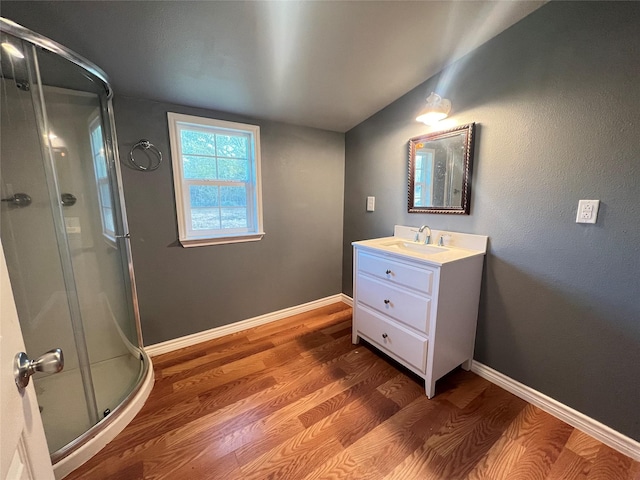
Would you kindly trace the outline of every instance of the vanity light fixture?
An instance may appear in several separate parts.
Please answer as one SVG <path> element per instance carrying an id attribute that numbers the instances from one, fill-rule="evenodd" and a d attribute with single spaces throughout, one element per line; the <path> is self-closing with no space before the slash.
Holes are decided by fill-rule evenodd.
<path id="1" fill-rule="evenodd" d="M 2 42 L 1 45 L 4 50 L 9 54 L 14 57 L 19 59 L 23 59 L 25 57 L 22 53 L 17 47 L 12 44 L 8 42 Z"/>
<path id="2" fill-rule="evenodd" d="M 434 125 L 443 119 L 447 117 L 451 109 L 451 101 L 447 99 L 443 98 L 439 95 L 432 92 L 427 99 L 427 106 L 420 112 L 416 118 L 416 120 L 427 125 Z"/>

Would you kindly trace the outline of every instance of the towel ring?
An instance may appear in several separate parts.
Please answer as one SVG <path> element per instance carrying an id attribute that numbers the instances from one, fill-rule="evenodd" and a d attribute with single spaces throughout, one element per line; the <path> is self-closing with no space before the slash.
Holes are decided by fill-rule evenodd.
<path id="1" fill-rule="evenodd" d="M 145 139 L 142 139 L 135 144 L 134 144 L 129 153 L 129 161 L 137 170 L 144 171 L 152 171 L 158 169 L 163 159 L 162 152 L 154 145 L 149 141 Z M 134 151 L 139 148 L 146 152 L 150 151 L 155 154 L 156 160 L 154 163 L 152 156 L 147 155 L 148 165 L 144 166 L 137 163 L 134 157 Z"/>

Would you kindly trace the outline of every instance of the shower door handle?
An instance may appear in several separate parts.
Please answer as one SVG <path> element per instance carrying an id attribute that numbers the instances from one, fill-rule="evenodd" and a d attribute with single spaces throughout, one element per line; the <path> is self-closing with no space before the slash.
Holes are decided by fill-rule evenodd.
<path id="1" fill-rule="evenodd" d="M 29 384 L 30 376 L 37 372 L 56 373 L 62 371 L 64 364 L 64 357 L 61 349 L 57 348 L 47 352 L 34 360 L 29 360 L 27 354 L 23 352 L 18 353 L 15 358 L 14 369 L 14 374 L 16 383 L 19 389 L 25 388 Z"/>
<path id="2" fill-rule="evenodd" d="M 17 193 L 12 196 L 8 198 L 2 198 L 1 201 L 6 202 L 17 207 L 25 207 L 31 205 L 32 201 L 31 197 L 27 194 L 23 193 Z"/>

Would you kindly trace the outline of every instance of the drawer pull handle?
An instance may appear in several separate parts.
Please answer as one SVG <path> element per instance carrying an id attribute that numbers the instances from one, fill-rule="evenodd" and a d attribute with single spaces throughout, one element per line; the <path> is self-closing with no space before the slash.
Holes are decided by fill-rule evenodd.
<path id="1" fill-rule="evenodd" d="M 383 339 L 387 339 L 388 337 L 389 336 L 385 333 L 382 334 Z"/>
<path id="2" fill-rule="evenodd" d="M 393 272 L 389 269 L 387 269 L 385 273 L 388 275 L 392 273 Z"/>
<path id="3" fill-rule="evenodd" d="M 389 299 L 385 299 L 384 302 L 387 306 L 390 302 L 390 301 Z"/>

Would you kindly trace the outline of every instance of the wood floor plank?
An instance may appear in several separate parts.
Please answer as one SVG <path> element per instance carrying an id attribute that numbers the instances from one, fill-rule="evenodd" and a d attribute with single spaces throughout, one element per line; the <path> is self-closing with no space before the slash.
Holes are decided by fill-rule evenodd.
<path id="1" fill-rule="evenodd" d="M 193 387 L 198 384 L 202 384 L 207 388 L 211 388 L 211 386 L 221 385 L 235 379 L 240 378 L 248 374 L 258 372 L 266 369 L 264 362 L 258 359 L 254 355 L 208 371 L 188 377 L 183 380 L 179 380 L 173 383 L 173 390 L 176 391 Z"/>
<path id="2" fill-rule="evenodd" d="M 353 385 L 337 393 L 334 396 L 307 410 L 298 416 L 301 422 L 305 427 L 309 427 L 318 421 L 339 410 L 350 404 L 350 403 L 370 394 L 378 385 L 394 373 L 392 369 L 381 366 L 377 371 L 371 371 L 369 375 Z"/>
<path id="3" fill-rule="evenodd" d="M 510 478 L 528 480 L 542 480 L 546 478 L 572 433 L 574 428 L 534 406 L 533 409 L 527 408 L 524 416 L 525 420 L 521 425 L 522 430 L 515 434 L 515 440 L 525 447 L 525 453 L 521 458 L 516 468 L 511 471 Z"/>
<path id="4" fill-rule="evenodd" d="M 476 375 L 472 375 L 467 379 L 463 388 L 453 389 L 450 394 L 446 397 L 449 402 L 461 409 L 465 408 L 491 385 L 487 380 Z"/>
<path id="5" fill-rule="evenodd" d="M 412 434 L 410 430 L 392 429 L 382 429 L 377 432 L 376 438 L 362 437 L 344 450 L 337 456 L 328 460 L 311 474 L 308 478 L 343 478 L 345 466 L 341 463 L 344 457 L 352 462 L 350 476 L 344 478 L 371 478 L 380 479 L 394 467 L 401 462 L 421 445 L 420 439 Z"/>
<path id="6" fill-rule="evenodd" d="M 556 461 L 552 466 L 550 471 L 545 480 L 586 480 L 592 466 L 591 462 L 577 454 L 568 448 L 564 448 Z"/>
<path id="7" fill-rule="evenodd" d="M 343 447 L 347 447 L 364 436 L 399 410 L 398 405 L 388 399 L 375 390 L 367 396 L 358 401 L 349 404 L 335 414 L 335 434 L 339 440 Z"/>
<path id="8" fill-rule="evenodd" d="M 511 471 L 515 468 L 519 461 L 526 451 L 524 447 L 514 440 L 503 434 L 494 444 L 484 457 L 475 466 L 468 476 L 468 480 L 508 480 Z"/>
<path id="9" fill-rule="evenodd" d="M 342 450 L 341 452 L 325 461 L 323 464 L 307 475 L 303 480 L 351 480 L 355 479 L 362 480 L 376 480 L 381 478 L 381 474 L 370 465 L 365 466 L 351 458 L 348 451 Z"/>
<path id="10" fill-rule="evenodd" d="M 159 371 L 162 379 L 169 377 L 178 378 L 177 375 L 191 375 L 203 372 L 237 360 L 239 360 L 255 354 L 270 350 L 275 346 L 271 341 L 264 341 L 256 344 L 234 344 L 230 349 L 221 349 L 213 353 L 208 353 L 184 362 L 176 363 L 163 368 L 156 368 L 156 372 Z"/>
<path id="11" fill-rule="evenodd" d="M 310 325 L 314 329 L 318 330 L 350 318 L 351 312 L 350 308 L 342 303 L 336 303 L 331 305 L 319 308 L 315 310 L 295 315 L 279 321 L 270 323 L 249 329 L 244 333 L 248 340 L 253 342 L 262 338 L 272 337 L 276 337 L 289 339 L 291 331 L 299 330 L 301 331 L 308 330 Z"/>
<path id="12" fill-rule="evenodd" d="M 448 454 L 443 456 L 446 462 L 443 472 L 444 478 L 464 478 L 472 471 L 474 467 L 500 438 L 505 429 L 521 411 L 524 407 L 524 401 L 509 394 L 493 408 L 487 410 L 483 409 L 479 421 L 475 422 L 473 428 L 458 446 Z"/>
<path id="13" fill-rule="evenodd" d="M 380 478 L 390 472 L 393 468 L 416 450 L 424 442 L 421 438 L 414 434 L 411 428 L 418 420 L 428 414 L 427 412 L 432 410 L 425 397 L 420 397 L 405 408 L 400 410 L 384 422 L 375 427 L 369 434 L 360 438 L 346 449 L 353 458 L 362 465 L 367 465 L 380 474 Z"/>
<path id="14" fill-rule="evenodd" d="M 602 443 L 589 435 L 579 430 L 574 429 L 565 446 L 568 449 L 575 453 L 582 458 L 590 462 L 594 462 L 599 453 Z"/>
<path id="15" fill-rule="evenodd" d="M 490 386 L 468 406 L 464 409 L 456 409 L 447 422 L 442 428 L 427 440 L 427 445 L 444 457 L 449 455 L 460 446 L 467 436 L 471 435 L 478 423 L 483 421 L 494 410 L 496 405 L 500 405 L 504 402 L 511 400 L 512 396 L 496 386 Z"/>
<path id="16" fill-rule="evenodd" d="M 400 373 L 377 388 L 380 393 L 391 400 L 402 408 L 414 401 L 417 397 L 424 395 L 424 387 L 416 382 L 414 378 L 408 377 L 406 374 Z"/>
<path id="17" fill-rule="evenodd" d="M 243 477 L 249 480 L 253 479 L 260 480 L 268 478 L 278 479 L 289 478 L 301 478 L 311 471 L 328 456 L 332 456 L 342 450 L 341 444 L 335 437 L 320 429 L 313 427 L 297 434 L 241 467 Z"/>
<path id="18" fill-rule="evenodd" d="M 330 335 L 342 332 L 346 330 L 351 330 L 351 320 L 350 316 L 343 321 L 329 326 L 320 330 L 320 331 L 326 335 Z"/>
<path id="19" fill-rule="evenodd" d="M 384 477 L 384 480 L 405 480 L 409 479 L 432 480 L 438 480 L 443 479 L 442 472 L 444 465 L 444 460 L 432 449 L 425 444 L 423 444 L 410 455 L 406 457 L 404 461 L 398 465 Z"/>
<path id="20" fill-rule="evenodd" d="M 67 480 L 228 480 L 267 479 L 290 480 L 379 480 L 384 478 L 407 480 L 519 480 L 640 480 L 640 464 L 468 371 L 457 370 L 438 381 L 435 398 L 425 398 L 422 380 L 367 344 L 351 344 L 351 307 L 338 303 L 154 357 L 156 382 L 146 405 L 118 437 L 82 467 L 68 475 Z"/>
<path id="21" fill-rule="evenodd" d="M 273 442 L 277 441 L 280 427 L 278 426 L 284 423 L 295 419 L 299 421 L 299 417 L 305 410 L 305 408 L 312 408 L 319 405 L 350 387 L 355 382 L 357 384 L 365 373 L 361 373 L 345 377 L 323 387 L 281 408 L 270 416 L 260 425 L 264 427 L 264 434 L 261 438 L 255 439 L 249 444 L 241 447 L 236 450 L 236 456 L 242 464 L 252 461 L 252 459 L 270 449 L 273 448 Z M 326 417 L 322 420 L 326 421 Z"/>
<path id="22" fill-rule="evenodd" d="M 223 456 L 219 455 L 214 446 L 206 446 L 198 449 L 187 446 L 180 448 L 168 450 L 160 455 L 144 462 L 144 480 L 173 480 L 212 479 L 239 480 L 243 478 L 233 452 Z"/>
<path id="23" fill-rule="evenodd" d="M 322 387 L 330 384 L 342 376 L 335 367 L 316 368 L 315 374 L 307 377 L 302 377 L 297 381 L 289 383 L 287 388 L 280 388 L 281 384 L 276 384 L 272 388 L 258 392 L 254 395 L 214 411 L 170 432 L 167 437 L 168 444 L 172 445 L 186 441 L 192 441 L 195 436 L 201 434 L 208 436 L 210 431 L 214 431 L 216 435 L 223 435 L 262 420 L 265 431 L 272 426 L 276 430 L 280 424 L 298 416 L 289 411 L 296 408 L 290 406 L 308 394 L 316 394 Z"/>
<path id="24" fill-rule="evenodd" d="M 225 350 L 233 345 L 246 345 L 248 341 L 244 332 L 236 332 L 223 337 L 210 340 L 187 347 L 181 348 L 174 351 L 158 355 L 153 358 L 154 369 L 159 370 L 194 359 L 205 356 L 214 348 L 218 350 Z"/>
<path id="25" fill-rule="evenodd" d="M 627 480 L 631 476 L 633 463 L 631 459 L 605 445 L 602 445 L 591 469 L 587 477 L 588 480 L 613 479 Z"/>

